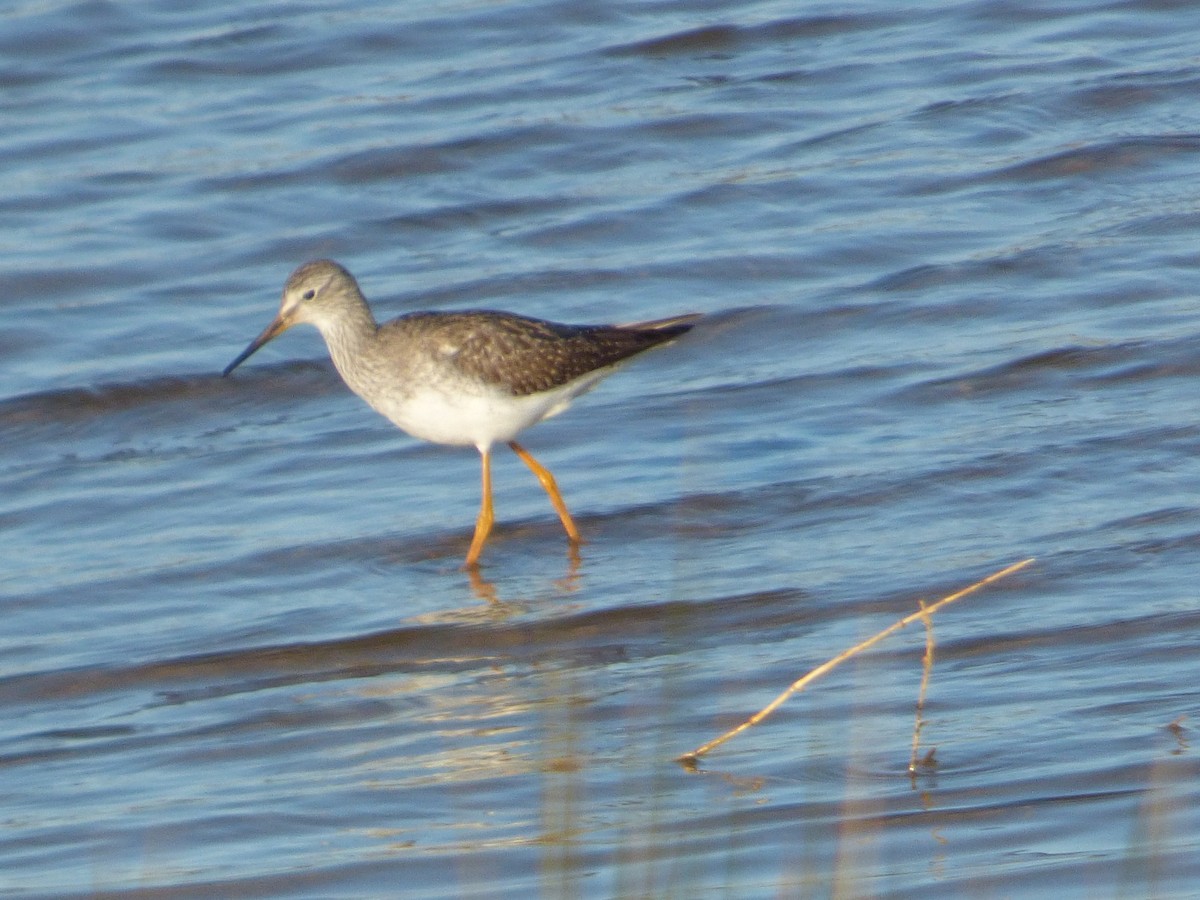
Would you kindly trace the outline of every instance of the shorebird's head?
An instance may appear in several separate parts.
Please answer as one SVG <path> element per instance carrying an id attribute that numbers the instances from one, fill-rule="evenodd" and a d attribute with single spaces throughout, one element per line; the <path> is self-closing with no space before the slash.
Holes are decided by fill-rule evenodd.
<path id="1" fill-rule="evenodd" d="M 279 311 L 274 319 L 222 373 L 227 376 L 256 351 L 275 337 L 297 324 L 309 323 L 321 328 L 326 323 L 336 322 L 348 307 L 365 305 L 353 276 L 341 265 L 331 260 L 322 259 L 305 263 L 295 270 L 286 282 Z"/>

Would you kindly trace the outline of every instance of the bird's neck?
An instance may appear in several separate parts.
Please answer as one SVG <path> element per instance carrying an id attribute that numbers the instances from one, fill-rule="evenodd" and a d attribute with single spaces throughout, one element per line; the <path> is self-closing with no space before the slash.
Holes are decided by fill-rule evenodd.
<path id="1" fill-rule="evenodd" d="M 358 360 L 363 359 L 365 348 L 375 339 L 378 326 L 366 302 L 361 303 L 341 310 L 336 318 L 316 323 L 325 341 L 335 366 L 345 379 L 350 382 Z"/>

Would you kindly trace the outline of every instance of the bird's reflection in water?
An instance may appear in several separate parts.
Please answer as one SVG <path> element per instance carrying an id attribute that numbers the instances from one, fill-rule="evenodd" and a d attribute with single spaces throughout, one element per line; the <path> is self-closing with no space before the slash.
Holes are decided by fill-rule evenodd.
<path id="1" fill-rule="evenodd" d="M 567 551 L 567 571 L 561 578 L 555 579 L 553 583 L 556 589 L 564 593 L 571 593 L 578 589 L 581 581 L 580 567 L 582 559 L 578 543 L 570 542 Z M 482 567 L 476 565 L 464 567 L 469 579 L 472 590 L 480 599 L 498 606 L 503 604 L 495 583 L 484 576 Z"/>

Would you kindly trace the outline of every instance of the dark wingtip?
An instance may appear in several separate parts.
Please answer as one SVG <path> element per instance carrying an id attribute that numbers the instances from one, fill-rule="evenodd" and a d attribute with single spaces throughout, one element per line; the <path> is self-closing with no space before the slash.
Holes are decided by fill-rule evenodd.
<path id="1" fill-rule="evenodd" d="M 680 337 L 690 331 L 698 321 L 705 316 L 700 313 L 689 313 L 662 320 L 642 324 L 639 330 L 652 334 L 661 341 L 665 341 Z"/>
<path id="2" fill-rule="evenodd" d="M 622 324 L 615 326 L 620 329 L 647 332 L 657 332 L 667 336 L 677 336 L 687 332 L 701 319 L 706 315 L 702 313 L 686 313 L 662 319 Z"/>

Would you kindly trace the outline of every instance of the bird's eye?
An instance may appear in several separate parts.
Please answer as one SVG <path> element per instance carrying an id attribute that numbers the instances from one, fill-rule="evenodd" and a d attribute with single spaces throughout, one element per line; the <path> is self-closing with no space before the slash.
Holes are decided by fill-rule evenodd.
<path id="1" fill-rule="evenodd" d="M 306 301 L 310 301 L 314 298 L 316 293 L 314 289 L 308 289 L 302 296 L 302 300 Z"/>

